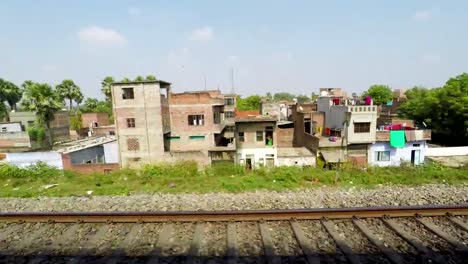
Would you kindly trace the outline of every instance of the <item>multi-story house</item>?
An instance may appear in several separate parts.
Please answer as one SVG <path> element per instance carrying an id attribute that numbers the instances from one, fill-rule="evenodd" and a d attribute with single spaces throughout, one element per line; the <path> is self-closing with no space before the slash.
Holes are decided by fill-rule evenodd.
<path id="1" fill-rule="evenodd" d="M 151 163 L 163 161 L 166 159 L 171 133 L 168 95 L 171 88 L 171 83 L 159 80 L 157 81 L 127 82 L 117 82 L 112 84 L 112 96 L 117 138 L 120 154 L 119 159 L 122 167 L 134 166 L 138 166 L 145 163 Z"/>

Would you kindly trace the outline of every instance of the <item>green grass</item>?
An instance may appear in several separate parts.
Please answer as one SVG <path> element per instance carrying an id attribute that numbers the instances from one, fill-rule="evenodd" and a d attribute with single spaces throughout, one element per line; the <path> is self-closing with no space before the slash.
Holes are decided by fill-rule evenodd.
<path id="1" fill-rule="evenodd" d="M 198 168 L 196 162 L 180 162 L 175 164 L 162 164 L 148 165 L 139 170 L 126 169 L 113 172 L 107 175 L 98 173 L 87 175 L 81 175 L 74 172 L 55 169 L 40 163 L 26 168 L 20 168 L 9 165 L 0 165 L 0 197 L 70 196 L 84 196 L 89 190 L 94 195 L 126 195 L 138 193 L 180 193 L 239 192 L 259 190 L 281 191 L 328 186 L 348 187 L 352 186 L 370 188 L 383 184 L 392 185 L 418 185 L 434 183 L 455 184 L 468 183 L 468 168 L 449 168 L 432 163 L 417 167 L 409 166 L 379 168 L 375 167 L 364 168 L 342 167 L 339 171 L 314 168 L 286 167 L 278 167 L 270 169 L 260 169 L 246 172 L 242 167 L 230 164 L 220 164 L 209 167 Z M 47 189 L 43 187 L 50 184 L 59 184 Z"/>

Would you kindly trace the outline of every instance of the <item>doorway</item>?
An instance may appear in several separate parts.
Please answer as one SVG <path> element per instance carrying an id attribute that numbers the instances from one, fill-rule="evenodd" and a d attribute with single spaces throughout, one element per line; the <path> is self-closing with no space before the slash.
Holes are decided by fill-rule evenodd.
<path id="1" fill-rule="evenodd" d="M 414 165 L 419 165 L 420 163 L 420 150 L 412 150 L 411 155 L 411 163 Z"/>
<path id="2" fill-rule="evenodd" d="M 253 166 L 253 159 L 251 158 L 246 158 L 246 162 L 245 165 L 247 170 L 251 170 Z"/>

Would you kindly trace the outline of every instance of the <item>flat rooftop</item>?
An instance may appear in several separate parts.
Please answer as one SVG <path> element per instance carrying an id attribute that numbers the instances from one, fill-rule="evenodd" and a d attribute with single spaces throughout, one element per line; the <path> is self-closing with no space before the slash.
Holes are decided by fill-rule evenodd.
<path id="1" fill-rule="evenodd" d="M 260 115 L 256 116 L 238 117 L 234 118 L 236 123 L 241 122 L 276 122 L 278 121 L 276 116 L 269 116 L 263 115 Z"/>
<path id="2" fill-rule="evenodd" d="M 116 85 L 125 85 L 140 84 L 144 84 L 148 83 L 149 84 L 153 84 L 157 83 L 161 84 L 165 86 L 172 85 L 170 84 L 172 83 L 161 80 L 156 80 L 152 81 L 148 80 L 143 80 L 145 81 L 138 81 L 120 82 L 114 82 L 111 84 Z"/>

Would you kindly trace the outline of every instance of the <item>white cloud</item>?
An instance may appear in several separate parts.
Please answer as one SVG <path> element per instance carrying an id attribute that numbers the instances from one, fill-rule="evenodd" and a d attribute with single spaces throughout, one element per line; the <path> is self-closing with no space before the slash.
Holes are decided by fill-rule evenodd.
<path id="1" fill-rule="evenodd" d="M 128 11 L 129 15 L 134 16 L 140 16 L 142 14 L 142 10 L 140 8 L 132 7 L 128 9 Z"/>
<path id="2" fill-rule="evenodd" d="M 114 29 L 98 27 L 99 26 L 89 26 L 91 27 L 82 28 L 78 33 L 79 40 L 83 43 L 98 46 L 121 46 L 126 44 L 127 42 L 126 38 Z"/>
<path id="3" fill-rule="evenodd" d="M 205 26 L 205 27 L 199 28 L 192 31 L 189 38 L 191 39 L 189 40 L 200 41 L 209 41 L 213 39 L 214 37 L 213 27 Z"/>
<path id="4" fill-rule="evenodd" d="M 426 21 L 430 20 L 433 16 L 433 11 L 429 10 L 419 10 L 412 17 L 414 21 L 418 21 L 423 22 L 421 21 Z"/>

